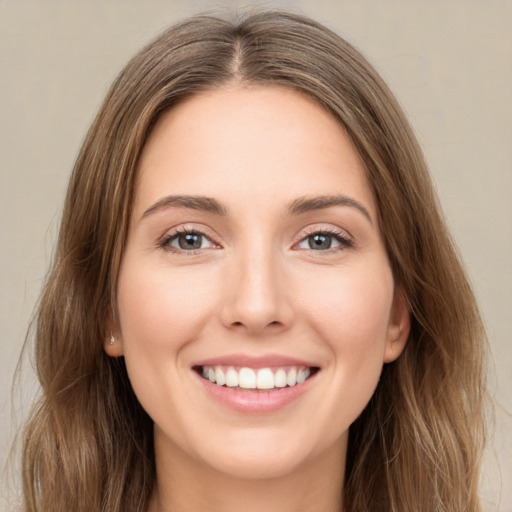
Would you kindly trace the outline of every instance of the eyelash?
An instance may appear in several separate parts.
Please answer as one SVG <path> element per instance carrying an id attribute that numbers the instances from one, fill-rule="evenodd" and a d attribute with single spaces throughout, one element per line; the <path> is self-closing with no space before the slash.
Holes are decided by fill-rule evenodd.
<path id="1" fill-rule="evenodd" d="M 179 254 L 194 255 L 199 254 L 201 248 L 193 250 L 186 250 L 174 247 L 170 245 L 173 241 L 178 239 L 180 236 L 189 235 L 196 235 L 204 238 L 208 240 L 212 245 L 217 245 L 210 237 L 203 232 L 197 229 L 178 228 L 171 234 L 165 235 L 160 241 L 158 245 L 163 249 L 172 252 Z"/>
<path id="2" fill-rule="evenodd" d="M 314 252 L 320 255 L 330 254 L 354 247 L 354 242 L 344 231 L 332 228 L 314 228 L 304 234 L 299 241 L 294 246 L 294 247 L 306 241 L 311 237 L 317 235 L 322 235 L 333 238 L 339 243 L 339 247 L 330 248 L 330 247 L 324 250 L 316 250 L 309 247 L 310 252 Z"/>
<path id="3" fill-rule="evenodd" d="M 309 238 L 316 235 L 322 235 L 334 238 L 340 245 L 336 247 L 323 250 L 317 250 L 309 248 L 310 251 L 320 253 L 330 253 L 354 247 L 352 239 L 340 230 L 324 228 L 322 229 L 313 229 L 305 234 L 293 247 L 295 247 Z M 171 234 L 165 235 L 158 244 L 162 249 L 179 254 L 194 255 L 198 254 L 203 249 L 188 250 L 172 247 L 170 244 L 181 236 L 186 235 L 195 235 L 206 238 L 212 245 L 219 245 L 203 232 L 197 229 L 180 228 L 176 230 Z"/>

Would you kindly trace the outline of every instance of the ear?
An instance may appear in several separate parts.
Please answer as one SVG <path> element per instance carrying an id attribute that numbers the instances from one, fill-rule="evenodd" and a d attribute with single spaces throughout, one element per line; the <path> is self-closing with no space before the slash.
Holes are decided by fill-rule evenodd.
<path id="1" fill-rule="evenodd" d="M 400 355 L 405 347 L 410 331 L 410 312 L 407 299 L 405 293 L 401 287 L 397 287 L 395 290 L 388 328 L 384 358 L 384 363 L 388 363 L 397 359 Z"/>
<path id="2" fill-rule="evenodd" d="M 108 319 L 106 323 L 107 328 L 105 333 L 104 348 L 105 352 L 111 357 L 119 357 L 125 354 L 124 353 L 121 332 L 118 323 L 114 320 L 112 312 L 108 314 Z"/>

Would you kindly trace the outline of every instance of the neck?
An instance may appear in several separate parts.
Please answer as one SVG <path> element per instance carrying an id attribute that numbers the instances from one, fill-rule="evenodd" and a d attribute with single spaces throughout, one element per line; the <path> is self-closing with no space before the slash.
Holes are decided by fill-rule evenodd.
<path id="1" fill-rule="evenodd" d="M 222 473 L 191 458 L 179 449 L 173 449 L 172 454 L 163 452 L 155 442 L 156 455 L 157 482 L 148 512 L 194 512 L 198 510 L 207 510 L 211 512 L 262 512 L 339 512 L 343 510 L 342 498 L 346 445 L 346 440 L 326 453 L 322 454 L 285 475 L 261 479 L 239 478 L 229 474 Z"/>

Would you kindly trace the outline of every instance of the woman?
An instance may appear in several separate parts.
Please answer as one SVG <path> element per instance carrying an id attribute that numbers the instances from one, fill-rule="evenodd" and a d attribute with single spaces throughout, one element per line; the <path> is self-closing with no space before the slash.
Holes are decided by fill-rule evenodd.
<path id="1" fill-rule="evenodd" d="M 477 492 L 479 462 L 483 441 L 482 402 L 484 391 L 482 365 L 485 338 L 475 301 L 444 225 L 418 144 L 396 101 L 371 66 L 345 41 L 308 18 L 270 11 L 233 23 L 212 17 L 194 17 L 168 30 L 134 58 L 116 79 L 82 147 L 70 182 L 55 261 L 39 309 L 36 338 L 37 367 L 43 393 L 24 434 L 24 484 L 26 510 L 224 510 L 342 510 L 347 511 L 480 510 Z"/>

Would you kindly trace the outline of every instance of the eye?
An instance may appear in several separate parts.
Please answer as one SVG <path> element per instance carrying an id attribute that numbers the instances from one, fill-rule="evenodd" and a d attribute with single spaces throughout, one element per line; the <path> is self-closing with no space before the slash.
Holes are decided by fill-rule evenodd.
<path id="1" fill-rule="evenodd" d="M 339 232 L 319 231 L 309 235 L 299 242 L 300 243 L 296 246 L 301 249 L 307 249 L 317 251 L 324 251 L 346 247 L 352 247 L 352 242 L 346 236 Z"/>
<path id="2" fill-rule="evenodd" d="M 203 233 L 196 231 L 180 231 L 166 237 L 162 240 L 161 245 L 163 248 L 178 252 L 182 251 L 189 252 L 210 248 L 216 245 Z"/>

